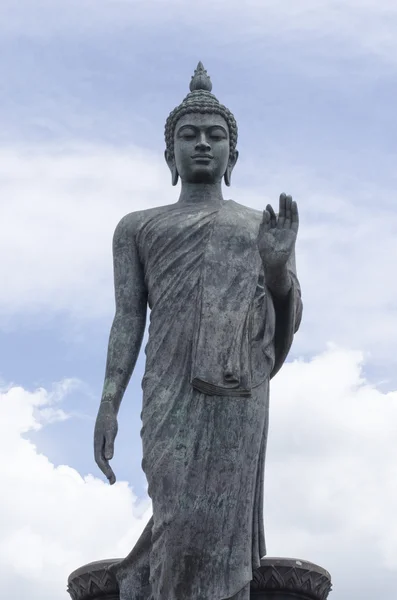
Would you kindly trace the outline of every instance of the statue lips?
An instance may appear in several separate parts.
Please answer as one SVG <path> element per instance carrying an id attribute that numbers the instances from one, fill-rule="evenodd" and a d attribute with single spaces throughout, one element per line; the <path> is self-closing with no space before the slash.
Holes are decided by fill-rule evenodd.
<path id="1" fill-rule="evenodd" d="M 205 164 L 208 164 L 213 158 L 213 156 L 209 154 L 196 154 L 191 157 L 191 158 L 198 162 Z"/>

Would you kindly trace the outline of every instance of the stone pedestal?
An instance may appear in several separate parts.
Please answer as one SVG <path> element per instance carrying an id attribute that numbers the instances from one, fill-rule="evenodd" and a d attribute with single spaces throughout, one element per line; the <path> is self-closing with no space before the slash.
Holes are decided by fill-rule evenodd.
<path id="1" fill-rule="evenodd" d="M 251 583 L 251 600 L 326 600 L 331 589 L 331 578 L 329 573 L 324 569 L 312 563 L 298 559 L 278 558 L 267 557 L 261 561 L 261 567 L 254 572 L 254 577 Z M 72 573 L 68 579 L 68 592 L 73 600 L 119 600 L 119 592 L 116 579 L 107 568 L 116 563 L 120 559 L 114 559 L 90 563 L 81 567 Z"/>
<path id="2" fill-rule="evenodd" d="M 119 600 L 119 589 L 115 576 L 107 569 L 112 565 L 122 559 L 110 559 L 89 563 L 72 572 L 68 579 L 68 586 L 67 590 L 73 600 Z"/>
<path id="3" fill-rule="evenodd" d="M 327 600 L 331 588 L 331 578 L 329 573 L 324 569 L 310 562 L 297 559 L 267 557 L 261 560 L 261 566 L 254 572 L 254 576 L 251 585 L 251 600 Z"/>

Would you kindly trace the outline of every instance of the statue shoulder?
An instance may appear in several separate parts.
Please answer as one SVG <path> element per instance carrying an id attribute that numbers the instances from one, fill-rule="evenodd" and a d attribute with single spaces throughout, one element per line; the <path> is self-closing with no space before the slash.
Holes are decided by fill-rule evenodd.
<path id="1" fill-rule="evenodd" d="M 233 200 L 228 200 L 232 204 L 235 210 L 237 210 L 254 224 L 258 224 L 262 221 L 263 217 L 263 211 L 252 208 L 242 204 L 238 203 Z"/>
<path id="2" fill-rule="evenodd" d="M 144 223 L 149 219 L 169 209 L 169 205 L 136 211 L 129 213 L 122 218 L 117 225 L 114 234 L 114 238 L 116 239 L 121 236 L 127 235 L 128 237 L 136 235 Z"/>

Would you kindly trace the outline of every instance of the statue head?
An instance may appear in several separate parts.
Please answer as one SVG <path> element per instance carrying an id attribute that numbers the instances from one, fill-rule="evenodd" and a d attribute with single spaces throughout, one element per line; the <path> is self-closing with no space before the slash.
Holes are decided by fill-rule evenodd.
<path id="1" fill-rule="evenodd" d="M 200 61 L 190 82 L 190 92 L 179 106 L 170 113 L 165 126 L 165 136 L 166 146 L 165 157 L 172 174 L 172 183 L 176 186 L 179 175 L 183 181 L 198 183 L 214 183 L 224 178 L 226 185 L 230 185 L 231 173 L 237 161 L 238 153 L 236 149 L 237 141 L 237 123 L 232 113 L 211 93 L 212 84 L 208 75 Z"/>

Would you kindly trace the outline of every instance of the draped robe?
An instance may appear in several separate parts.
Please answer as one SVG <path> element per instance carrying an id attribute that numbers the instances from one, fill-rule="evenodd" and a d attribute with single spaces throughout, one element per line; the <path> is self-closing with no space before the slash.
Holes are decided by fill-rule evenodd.
<path id="1" fill-rule="evenodd" d="M 121 600 L 215 600 L 248 598 L 252 572 L 266 553 L 263 522 L 263 478 L 268 425 L 269 380 L 282 366 L 300 322 L 302 307 L 293 258 L 289 266 L 293 284 L 286 301 L 275 301 L 267 288 L 257 246 L 257 237 L 262 213 L 227 200 L 222 206 L 178 205 L 144 212 L 135 233 L 135 242 L 143 267 L 151 312 L 143 388 L 142 423 L 143 467 L 148 483 L 148 492 L 153 504 L 153 516 L 131 553 L 114 568 L 120 586 Z"/>

